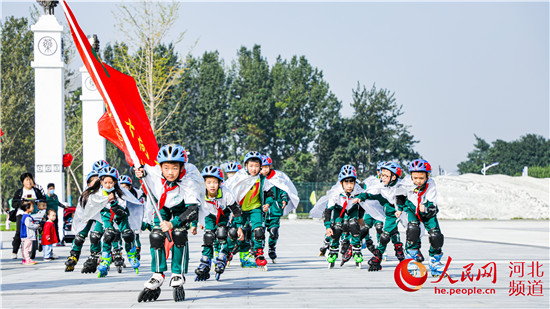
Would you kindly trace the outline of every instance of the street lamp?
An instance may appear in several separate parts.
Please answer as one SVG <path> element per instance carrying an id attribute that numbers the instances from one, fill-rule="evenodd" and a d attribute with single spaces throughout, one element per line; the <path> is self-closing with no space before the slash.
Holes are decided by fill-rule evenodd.
<path id="1" fill-rule="evenodd" d="M 495 166 L 499 164 L 499 162 L 496 162 L 490 165 L 486 166 L 484 162 L 483 167 L 482 169 L 481 172 L 483 175 L 486 175 L 486 171 L 490 168 Z"/>

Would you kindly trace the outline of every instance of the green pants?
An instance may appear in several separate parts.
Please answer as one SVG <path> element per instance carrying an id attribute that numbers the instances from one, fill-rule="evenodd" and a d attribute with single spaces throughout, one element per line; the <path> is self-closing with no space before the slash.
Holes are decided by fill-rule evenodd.
<path id="1" fill-rule="evenodd" d="M 275 247 L 277 243 L 280 227 L 280 216 L 276 216 L 270 215 L 266 220 L 266 228 L 269 234 L 268 244 L 270 248 Z M 271 228 L 276 228 L 277 230 L 276 235 L 272 232 Z"/>
<path id="2" fill-rule="evenodd" d="M 375 227 L 376 223 L 384 223 L 381 221 L 377 220 L 367 213 L 366 212 L 363 218 L 363 219 L 367 228 L 371 229 L 371 228 Z M 368 240 L 371 239 L 370 234 L 366 234 L 368 235 L 365 235 L 364 239 Z M 380 235 L 377 232 L 377 242 L 379 242 Z"/>
<path id="3" fill-rule="evenodd" d="M 254 236 L 254 229 L 259 228 L 264 229 L 264 217 L 263 212 L 261 207 L 260 207 L 247 211 L 242 211 L 242 223 L 244 227 L 248 221 L 251 227 L 251 237 L 254 245 L 253 246 L 254 252 L 258 249 L 263 249 L 264 245 L 264 240 L 256 239 Z M 245 239 L 244 241 L 239 241 L 239 252 L 249 252 L 251 245 L 249 240 Z"/>
<path id="4" fill-rule="evenodd" d="M 228 221 L 231 213 L 228 207 L 224 210 L 224 215 L 219 218 L 218 224 L 216 224 L 216 215 L 209 214 L 205 219 L 205 232 L 211 231 L 216 236 L 216 231 L 219 226 L 226 226 L 229 231 Z M 216 237 L 216 242 L 215 244 L 217 251 L 229 254 L 229 249 L 234 247 L 235 241 L 228 237 L 227 239 L 220 242 Z M 206 256 L 211 259 L 214 257 L 213 254 L 214 245 L 207 245 L 203 243 L 202 255 Z"/>
<path id="5" fill-rule="evenodd" d="M 385 206 L 385 213 L 386 215 L 383 228 L 383 234 L 389 234 L 393 243 L 397 244 L 401 243 L 399 234 L 398 229 L 398 222 L 397 218 L 395 214 L 395 208 L 392 206 Z M 378 249 L 380 253 L 384 253 L 387 247 L 387 243 L 383 244 L 379 241 Z"/>
<path id="6" fill-rule="evenodd" d="M 172 274 L 182 274 L 187 273 L 188 269 L 189 252 L 187 245 L 180 247 L 174 245 L 171 249 L 172 260 L 171 267 Z M 152 272 L 163 272 L 167 271 L 167 260 L 165 248 L 155 249 L 151 246 L 151 256 L 152 254 L 151 269 Z M 185 205 L 179 205 L 171 208 L 163 207 L 160 211 L 161 217 L 166 221 L 170 221 L 173 217 L 181 215 L 187 208 Z M 160 228 L 160 221 L 156 215 L 154 218 L 154 227 Z M 174 228 L 180 227 L 184 227 L 183 225 L 181 226 L 174 226 Z"/>
<path id="7" fill-rule="evenodd" d="M 80 231 L 78 233 L 81 237 L 85 239 L 87 237 L 90 230 L 92 226 L 95 221 L 93 220 L 89 220 L 84 228 Z M 72 251 L 81 252 L 83 245 L 77 245 L 74 240 L 73 240 L 71 248 Z"/>
<path id="8" fill-rule="evenodd" d="M 339 225 L 342 230 L 344 225 L 348 225 L 350 220 L 358 220 L 359 214 L 359 207 L 361 206 L 355 205 L 350 208 L 346 209 L 346 212 L 340 217 L 343 208 L 337 205 L 333 209 L 333 214 L 332 225 Z M 360 246 L 361 239 L 360 235 L 354 236 L 348 232 L 342 232 L 342 240 L 350 242 L 352 246 L 356 247 Z M 331 244 L 331 248 L 338 248 L 339 244 L 339 240 L 332 237 Z"/>
<path id="9" fill-rule="evenodd" d="M 100 212 L 101 216 L 101 220 L 103 224 L 103 229 L 111 229 L 115 230 L 113 222 L 117 224 L 120 232 L 130 229 L 127 216 L 120 217 L 116 216 L 111 220 L 111 213 L 110 209 L 105 208 Z M 111 252 L 111 248 L 118 249 L 119 247 L 118 239 L 109 244 L 103 241 L 102 252 Z M 125 245 L 125 249 L 128 253 L 134 245 L 133 242 L 126 242 Z"/>
<path id="10" fill-rule="evenodd" d="M 103 224 L 99 221 L 95 221 L 94 232 L 96 232 L 103 236 L 104 233 L 104 229 Z M 101 252 L 102 250 L 102 245 L 101 240 L 99 243 L 95 244 L 91 243 L 90 247 L 90 251 L 93 252 Z M 119 246 L 119 242 L 115 240 L 112 244 L 113 248 L 118 249 L 120 245 Z"/>
<path id="11" fill-rule="evenodd" d="M 412 222 L 423 223 L 427 231 L 434 229 L 436 229 L 440 231 L 440 227 L 436 216 L 429 218 L 425 218 L 421 215 L 419 220 L 414 211 L 410 209 L 406 209 L 404 213 L 407 213 L 409 223 Z M 404 249 L 420 249 L 421 245 L 420 236 L 417 242 L 411 242 L 407 241 Z M 430 245 L 429 254 L 431 256 L 443 254 L 441 248 L 435 249 Z"/>
<path id="12" fill-rule="evenodd" d="M 141 248 L 141 245 L 139 233 L 135 233 L 135 244 L 136 248 Z"/>

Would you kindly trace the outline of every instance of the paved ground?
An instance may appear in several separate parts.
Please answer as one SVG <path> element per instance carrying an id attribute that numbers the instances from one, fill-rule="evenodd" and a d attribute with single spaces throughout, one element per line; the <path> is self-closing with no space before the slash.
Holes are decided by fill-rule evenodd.
<path id="1" fill-rule="evenodd" d="M 414 308 L 418 307 L 459 308 L 475 307 L 510 308 L 549 308 L 550 285 L 549 236 L 549 221 L 440 221 L 445 237 L 444 255 L 453 257 L 450 266 L 451 277 L 459 281 L 452 285 L 447 278 L 437 283 L 430 277 L 419 291 L 406 293 L 395 284 L 394 270 L 397 263 L 391 248 L 389 258 L 381 272 L 371 273 L 364 268 L 359 270 L 350 263 L 341 268 L 327 269 L 325 259 L 317 256 L 324 229 L 319 221 L 304 220 L 300 221 L 284 221 L 280 239 L 278 264 L 269 264 L 269 272 L 261 272 L 255 269 L 242 269 L 235 264 L 230 266 L 219 282 L 211 279 L 205 282 L 194 282 L 191 273 L 187 276 L 186 299 L 183 303 L 173 303 L 171 289 L 165 285 L 158 301 L 153 303 L 137 303 L 137 296 L 145 281 L 150 277 L 150 257 L 145 253 L 140 274 L 136 275 L 127 269 L 121 274 L 112 271 L 108 277 L 99 279 L 92 275 L 81 274 L 82 261 L 87 257 L 88 243 L 75 273 L 64 273 L 63 259 L 51 262 L 42 261 L 41 257 L 37 258 L 38 264 L 34 266 L 22 266 L 19 260 L 10 260 L 12 232 L 1 232 L 1 308 L 93 308 L 212 307 L 216 308 L 257 307 L 277 308 L 314 307 L 334 308 L 349 307 L 389 307 Z M 494 285 L 489 278 L 461 281 L 461 275 L 466 265 L 473 263 L 472 271 L 476 276 L 478 269 L 490 262 L 496 262 L 497 279 Z M 444 295 L 434 294 L 436 289 L 494 289 L 495 293 L 491 295 Z M 197 267 L 202 236 L 191 237 L 191 271 Z M 524 278 L 510 277 L 510 262 L 525 262 Z M 531 270 L 527 267 L 532 261 L 544 264 L 538 273 L 545 272 L 540 279 L 527 274 Z M 524 289 L 525 296 L 510 296 L 510 286 L 513 282 Z M 64 258 L 68 255 L 69 247 L 55 247 L 55 253 Z M 423 237 L 423 253 L 427 256 L 428 239 Z M 543 296 L 528 296 L 530 287 L 532 293 Z"/>

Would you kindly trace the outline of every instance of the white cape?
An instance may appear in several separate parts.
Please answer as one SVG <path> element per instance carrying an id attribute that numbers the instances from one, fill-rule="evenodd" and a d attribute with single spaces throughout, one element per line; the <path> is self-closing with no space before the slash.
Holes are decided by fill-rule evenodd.
<path id="1" fill-rule="evenodd" d="M 284 191 L 288 194 L 289 199 L 288 203 L 284 209 L 283 215 L 287 215 L 293 210 L 297 208 L 300 200 L 298 194 L 296 187 L 294 185 L 288 176 L 283 172 L 274 169 L 275 174 L 268 181 L 274 186 Z"/>
<path id="2" fill-rule="evenodd" d="M 192 163 L 185 163 L 186 173 L 177 184 L 178 188 L 168 192 L 164 206 L 170 208 L 179 205 L 183 200 L 187 204 L 198 204 L 200 209 L 201 207 L 205 207 L 204 201 L 205 189 L 204 180 L 197 168 Z M 156 201 L 160 200 L 164 187 L 162 183 L 163 178 L 161 169 L 159 165 L 153 166 L 144 165 L 148 176 L 142 178 L 151 192 L 146 193 L 153 196 Z M 153 200 L 148 196 L 145 209 L 144 222 L 152 224 L 155 214 Z"/>
<path id="3" fill-rule="evenodd" d="M 226 209 L 229 205 L 236 203 L 235 197 L 229 189 L 222 185 L 221 190 L 222 188 L 222 196 L 220 199 L 216 199 L 217 204 L 221 209 L 222 211 Z M 218 211 L 215 205 L 206 202 L 206 199 L 204 202 L 205 207 L 201 207 L 199 213 L 199 223 L 204 226 L 205 224 L 205 218 L 211 214 L 217 217 Z"/>
<path id="4" fill-rule="evenodd" d="M 224 186 L 228 188 L 233 193 L 237 200 L 239 203 L 246 195 L 259 179 L 260 175 L 253 176 L 249 175 L 244 168 L 243 168 L 230 178 L 226 180 Z M 272 186 L 271 182 L 267 179 L 265 179 L 263 188 L 261 188 L 264 192 L 270 189 Z"/>
<path id="5" fill-rule="evenodd" d="M 80 232 L 85 226 L 89 220 L 101 221 L 100 214 L 99 214 L 102 209 L 109 206 L 107 195 L 103 195 L 103 190 L 101 187 L 97 192 L 89 196 L 85 208 L 82 207 L 81 202 L 77 206 L 73 220 L 72 231 L 76 233 Z M 118 202 L 121 207 L 126 208 L 130 211 L 130 215 L 128 219 L 131 229 L 136 230 L 140 230 L 143 217 L 143 206 L 127 189 L 121 188 L 123 194 L 123 198 L 118 198 Z"/>

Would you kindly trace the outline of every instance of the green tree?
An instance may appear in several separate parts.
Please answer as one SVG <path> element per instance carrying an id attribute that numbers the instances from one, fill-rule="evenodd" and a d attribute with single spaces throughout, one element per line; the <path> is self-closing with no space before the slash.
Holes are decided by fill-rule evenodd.
<path id="1" fill-rule="evenodd" d="M 29 172 L 34 173 L 34 71 L 30 65 L 33 58 L 33 34 L 30 30 L 28 20 L 24 18 L 16 18 L 10 15 L 1 25 L 2 32 L 0 53 L 1 69 L 1 81 L 0 85 L 1 101 L 1 117 L 0 126 L 3 132 L 1 150 L 1 188 L 2 200 L 5 204 L 20 185 L 19 176 L 22 172 Z"/>
<path id="2" fill-rule="evenodd" d="M 188 69 L 182 77 L 183 81 L 174 90 L 173 100 L 181 99 L 181 108 L 170 121 L 167 129 L 172 140 L 181 143 L 190 153 L 190 161 L 202 167 L 206 165 L 215 164 L 219 165 L 229 159 L 229 148 L 231 131 L 227 111 L 229 107 L 229 92 L 228 81 L 223 62 L 219 57 L 219 52 L 206 52 L 199 58 L 188 58 L 187 63 Z"/>
<path id="3" fill-rule="evenodd" d="M 460 173 L 476 173 L 480 174 L 483 167 L 483 163 L 487 163 L 488 159 L 488 152 L 491 146 L 485 140 L 481 138 L 476 135 L 474 135 L 476 142 L 474 146 L 474 150 L 467 155 L 468 160 L 462 162 L 458 164 L 458 169 Z"/>
<path id="4" fill-rule="evenodd" d="M 402 106 L 397 104 L 393 93 L 386 89 L 377 89 L 374 84 L 369 91 L 358 83 L 357 88 L 353 90 L 353 101 L 351 105 L 354 109 L 354 114 L 352 118 L 343 122 L 344 132 L 344 143 L 343 147 L 348 149 L 343 152 L 343 158 L 347 158 L 348 162 L 355 165 L 360 175 L 365 176 L 375 174 L 378 161 L 397 161 L 403 165 L 407 164 L 409 160 L 419 157 L 413 148 L 417 142 L 409 131 L 407 126 L 401 123 L 398 118 L 403 115 Z"/>
<path id="5" fill-rule="evenodd" d="M 117 27 L 125 36 L 125 44 L 120 44 L 124 51 L 117 53 L 118 57 L 113 57 L 113 63 L 123 72 L 133 77 L 136 81 L 141 97 L 146 109 L 153 132 L 158 139 L 162 140 L 165 126 L 178 109 L 180 101 L 176 100 L 176 106 L 167 107 L 172 88 L 182 81 L 181 76 L 186 68 L 175 51 L 175 45 L 183 40 L 184 32 L 179 33 L 175 39 L 171 40 L 171 44 L 162 44 L 168 37 L 178 17 L 180 5 L 177 1 L 167 2 L 148 0 L 137 3 L 120 5 L 116 14 L 117 22 Z"/>
<path id="6" fill-rule="evenodd" d="M 274 127 L 273 110 L 274 104 L 271 92 L 272 86 L 272 79 L 270 73 L 270 69 L 267 60 L 261 54 L 261 47 L 255 44 L 251 51 L 242 46 L 238 53 L 238 59 L 234 69 L 235 78 L 231 87 L 231 91 L 229 120 L 231 127 L 235 130 L 236 142 L 233 146 L 233 152 L 243 154 L 249 151 L 255 151 L 275 153 L 273 127 Z"/>
<path id="7" fill-rule="evenodd" d="M 533 167 L 542 167 L 550 165 L 550 141 L 542 136 L 533 134 L 527 134 L 514 141 L 508 142 L 499 139 L 490 144 L 475 135 L 476 140 L 475 149 L 467 155 L 468 159 L 458 164 L 460 173 L 476 173 L 480 174 L 484 163 L 487 165 L 497 162 L 500 164 L 488 170 L 486 174 L 504 174 L 512 176 L 520 174 L 524 166 Z"/>

